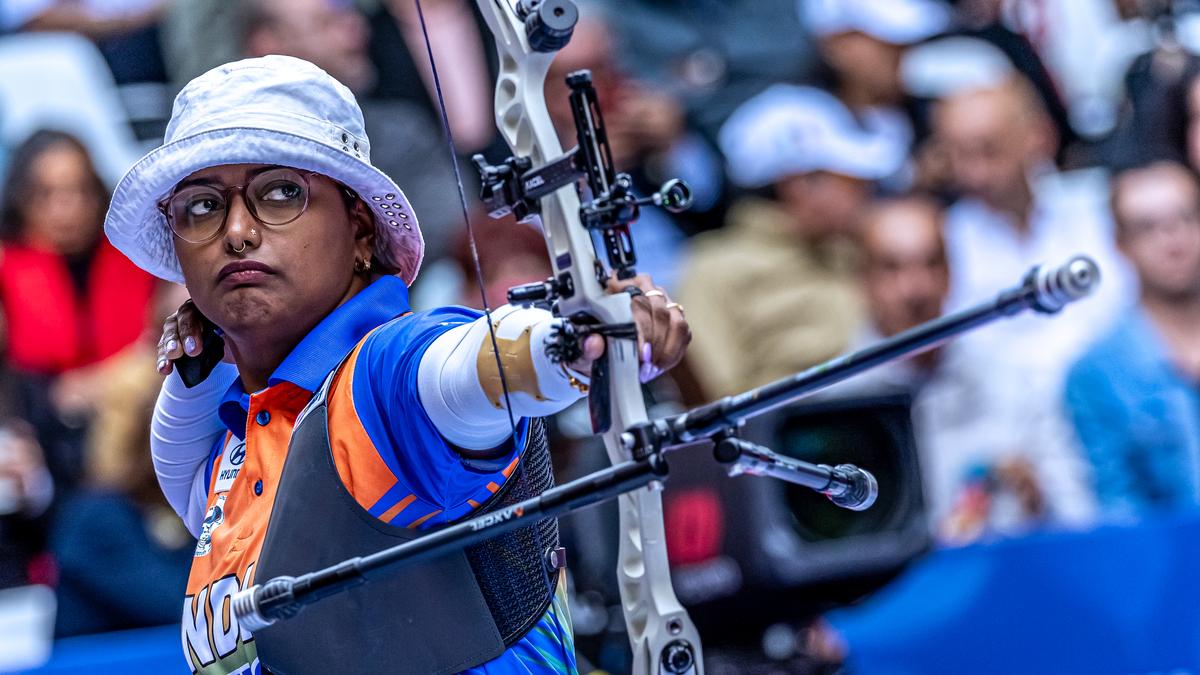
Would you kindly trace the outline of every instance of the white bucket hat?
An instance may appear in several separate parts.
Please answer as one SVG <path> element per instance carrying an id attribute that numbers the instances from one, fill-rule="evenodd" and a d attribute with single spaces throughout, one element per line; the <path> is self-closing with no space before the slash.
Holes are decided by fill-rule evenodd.
<path id="1" fill-rule="evenodd" d="M 213 166 L 245 163 L 274 164 L 318 172 L 353 189 L 370 208 L 376 222 L 375 257 L 411 285 L 422 262 L 424 244 L 415 214 L 399 186 L 370 163 L 370 149 L 361 112 L 350 90 L 310 62 L 286 56 L 268 56 L 238 61 L 217 67 L 191 81 L 176 97 L 163 144 L 140 159 L 117 184 L 105 221 L 105 231 L 112 244 L 142 269 L 168 281 L 184 282 L 171 231 L 157 205 L 180 181 L 196 171 Z"/>

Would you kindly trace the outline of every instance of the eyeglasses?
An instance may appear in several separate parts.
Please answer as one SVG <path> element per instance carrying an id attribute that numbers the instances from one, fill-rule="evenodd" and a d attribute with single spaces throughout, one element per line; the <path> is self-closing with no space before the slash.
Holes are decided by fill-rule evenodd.
<path id="1" fill-rule="evenodd" d="M 1200 221 L 1200 210 L 1190 207 L 1178 210 L 1163 217 L 1129 218 L 1124 227 L 1124 236 L 1131 239 L 1151 236 L 1176 235 L 1196 228 Z"/>
<path id="2" fill-rule="evenodd" d="M 159 202 L 158 206 L 175 235 L 187 242 L 196 244 L 205 243 L 217 237 L 223 228 L 228 214 L 231 192 L 239 191 L 248 210 L 254 218 L 265 225 L 280 226 L 293 222 L 303 214 L 308 206 L 310 187 L 308 177 L 316 172 L 300 172 L 291 168 L 279 167 L 258 174 L 245 184 L 222 187 L 207 185 L 193 185 L 180 189 Z"/>

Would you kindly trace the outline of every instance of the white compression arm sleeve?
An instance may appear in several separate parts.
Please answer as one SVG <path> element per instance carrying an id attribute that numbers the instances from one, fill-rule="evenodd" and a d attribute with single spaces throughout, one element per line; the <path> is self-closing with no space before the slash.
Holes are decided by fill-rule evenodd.
<path id="1" fill-rule="evenodd" d="M 418 372 L 418 388 L 422 405 L 438 430 L 446 439 L 464 449 L 475 450 L 492 448 L 504 441 L 511 433 L 510 419 L 501 394 L 492 385 L 490 395 L 483 382 L 496 371 L 486 316 L 475 321 L 455 328 L 438 337 L 423 355 Z M 559 412 L 581 397 L 582 393 L 572 385 L 562 367 L 547 356 L 543 346 L 559 320 L 544 310 L 505 306 L 492 312 L 492 319 L 500 349 L 514 418 L 546 416 Z"/>
<path id="2" fill-rule="evenodd" d="M 213 446 L 226 429 L 215 412 L 222 397 L 238 374 L 233 364 L 220 363 L 202 383 L 191 389 L 186 387 L 175 372 L 166 378 L 156 404 L 151 423 L 151 455 L 160 486 L 169 503 L 194 535 L 198 535 L 204 515 L 206 502 L 204 469 Z"/>

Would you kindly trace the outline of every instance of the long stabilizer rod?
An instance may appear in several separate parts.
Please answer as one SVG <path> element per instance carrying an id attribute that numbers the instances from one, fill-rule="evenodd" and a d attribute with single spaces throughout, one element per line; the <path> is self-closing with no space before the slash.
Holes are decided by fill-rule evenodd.
<path id="1" fill-rule="evenodd" d="M 1099 284 L 1100 273 L 1095 261 L 1079 254 L 1060 266 L 1038 266 L 1032 269 L 1017 287 L 999 293 L 994 300 L 933 320 L 858 351 L 842 356 L 799 373 L 741 394 L 733 395 L 667 419 L 665 428 L 656 424 L 657 439 L 664 445 L 686 443 L 713 437 L 739 425 L 746 419 L 798 400 L 882 364 L 932 349 L 948 340 L 994 320 L 1029 310 L 1044 314 L 1056 314 L 1067 304 L 1089 296 Z"/>

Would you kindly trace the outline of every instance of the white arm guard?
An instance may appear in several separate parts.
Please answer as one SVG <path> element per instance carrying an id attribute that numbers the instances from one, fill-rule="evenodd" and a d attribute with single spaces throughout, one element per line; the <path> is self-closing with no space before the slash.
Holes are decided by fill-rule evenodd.
<path id="1" fill-rule="evenodd" d="M 443 437 L 462 448 L 472 450 L 493 448 L 504 441 L 512 432 L 497 374 L 496 362 L 485 316 L 473 322 L 454 328 L 437 338 L 422 357 L 418 373 L 419 395 L 425 410 Z M 552 362 L 543 348 L 558 320 L 545 310 L 505 306 L 491 313 L 514 418 L 548 416 L 563 410 L 583 395 L 571 383 L 561 365 Z"/>
<path id="2" fill-rule="evenodd" d="M 205 380 L 194 388 L 188 389 L 174 372 L 166 378 L 156 404 L 151 423 L 151 455 L 160 486 L 169 503 L 194 536 L 198 534 L 205 512 L 206 501 L 204 469 L 213 446 L 226 429 L 215 412 L 222 397 L 238 374 L 233 364 L 220 363 Z"/>

